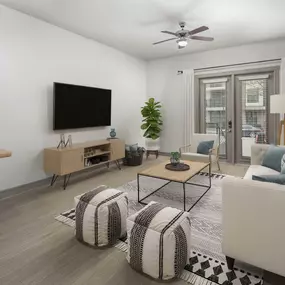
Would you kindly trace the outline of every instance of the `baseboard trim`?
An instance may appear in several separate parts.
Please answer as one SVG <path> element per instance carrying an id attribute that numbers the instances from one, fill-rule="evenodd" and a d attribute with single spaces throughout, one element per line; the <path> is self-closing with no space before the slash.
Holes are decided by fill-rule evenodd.
<path id="1" fill-rule="evenodd" d="M 49 177 L 36 181 L 22 185 L 0 191 L 0 200 L 6 199 L 20 194 L 25 193 L 31 190 L 37 189 L 41 189 L 41 188 L 46 186 L 50 184 L 50 181 L 51 177 Z"/>
<path id="2" fill-rule="evenodd" d="M 164 156 L 170 156 L 170 153 L 168 152 L 159 152 L 159 155 Z"/>
<path id="3" fill-rule="evenodd" d="M 37 191 L 47 187 L 50 186 L 52 176 L 49 176 L 49 177 L 36 181 L 29 183 L 0 191 L 0 200 L 2 200 L 10 198 L 14 196 L 29 192 L 30 191 Z M 102 170 L 102 169 L 107 167 L 104 164 L 97 167 L 85 169 L 78 172 L 72 174 L 72 180 L 78 180 L 82 175 Z M 61 185 L 59 181 L 64 178 L 63 177 L 62 175 L 55 184 L 56 185 Z M 110 169 L 112 168 L 116 168 L 118 167 L 114 164 L 113 166 L 110 162 Z M 122 161 L 120 161 L 120 164 L 122 164 Z M 68 190 L 68 186 L 67 189 L 65 190 Z"/>

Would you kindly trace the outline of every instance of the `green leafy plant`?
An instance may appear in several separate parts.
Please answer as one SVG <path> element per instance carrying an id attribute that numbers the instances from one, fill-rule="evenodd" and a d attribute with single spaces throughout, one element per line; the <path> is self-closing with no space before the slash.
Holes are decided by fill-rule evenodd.
<path id="1" fill-rule="evenodd" d="M 178 152 L 171 152 L 171 158 L 172 158 L 178 161 L 180 158 L 180 153 Z"/>
<path id="2" fill-rule="evenodd" d="M 141 125 L 141 129 L 145 131 L 143 136 L 147 138 L 150 138 L 154 140 L 160 137 L 161 129 L 161 127 L 163 123 L 161 119 L 161 107 L 162 107 L 160 102 L 155 102 L 155 98 L 150 98 L 146 103 L 145 101 L 145 106 L 141 108 L 141 113 L 143 117 L 143 124 Z"/>
<path id="3" fill-rule="evenodd" d="M 179 152 L 171 152 L 170 156 L 170 160 L 171 164 L 176 165 L 180 162 L 180 158 L 181 156 Z"/>

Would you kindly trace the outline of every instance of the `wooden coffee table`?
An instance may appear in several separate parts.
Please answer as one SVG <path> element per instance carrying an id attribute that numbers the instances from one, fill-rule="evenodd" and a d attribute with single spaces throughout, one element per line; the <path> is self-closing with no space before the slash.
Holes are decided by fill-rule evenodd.
<path id="1" fill-rule="evenodd" d="M 206 191 L 202 195 L 187 211 L 189 212 L 203 197 L 207 193 L 211 187 L 211 164 L 207 163 L 191 161 L 184 161 L 184 163 L 190 166 L 190 169 L 186 171 L 176 171 L 166 170 L 165 165 L 170 162 L 164 162 L 157 165 L 151 167 L 138 173 L 137 176 L 138 198 L 138 202 L 145 205 L 148 204 L 143 202 L 144 200 L 158 191 L 170 183 L 173 182 L 181 183 L 183 188 L 184 211 L 186 211 L 186 195 L 185 186 L 186 184 L 198 186 L 206 188 Z M 165 180 L 168 182 L 151 193 L 144 197 L 145 198 L 140 199 L 140 176 L 146 176 L 159 179 Z M 207 167 L 209 167 L 208 175 L 209 179 L 209 185 L 198 184 L 189 182 L 192 178 L 198 174 Z"/>

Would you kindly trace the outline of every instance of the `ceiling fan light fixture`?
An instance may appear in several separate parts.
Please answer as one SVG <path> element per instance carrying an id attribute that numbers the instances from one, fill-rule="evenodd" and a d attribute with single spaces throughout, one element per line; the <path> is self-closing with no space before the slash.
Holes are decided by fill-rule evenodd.
<path id="1" fill-rule="evenodd" d="M 179 47 L 186 47 L 188 43 L 187 40 L 188 39 L 182 38 L 178 40 L 177 43 Z"/>
<path id="2" fill-rule="evenodd" d="M 183 28 L 186 26 L 185 22 L 179 22 L 179 23 L 181 30 L 174 32 L 163 30 L 164 31 L 160 31 L 165 34 L 169 34 L 175 37 L 157 42 L 153 43 L 153 45 L 155 45 L 174 40 L 176 40 L 177 45 L 178 49 L 182 49 L 186 47 L 188 43 L 188 39 L 189 40 L 208 41 L 210 41 L 209 42 L 214 40 L 214 38 L 210 37 L 203 36 L 199 36 L 195 35 L 210 29 L 206 26 L 201 26 L 193 30 L 189 30 Z"/>

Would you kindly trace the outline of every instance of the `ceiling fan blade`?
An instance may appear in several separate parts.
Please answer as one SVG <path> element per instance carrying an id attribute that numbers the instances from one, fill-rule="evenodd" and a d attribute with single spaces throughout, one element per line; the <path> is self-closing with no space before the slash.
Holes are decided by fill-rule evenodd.
<path id="1" fill-rule="evenodd" d="M 177 36 L 177 34 L 173 32 L 167 31 L 160 31 L 163 33 L 170 34 L 176 36 Z"/>
<path id="2" fill-rule="evenodd" d="M 182 49 L 186 47 L 187 46 L 179 46 L 178 44 L 178 49 Z"/>
<path id="3" fill-rule="evenodd" d="M 190 36 L 190 39 L 196 40 L 207 41 L 212 41 L 215 39 L 211 37 L 196 36 Z"/>
<path id="4" fill-rule="evenodd" d="M 205 31 L 209 29 L 207 26 L 202 26 L 200 27 L 195 29 L 191 31 L 189 31 L 189 34 L 192 35 Z"/>
<path id="5" fill-rule="evenodd" d="M 153 43 L 153 45 L 159 44 L 165 42 L 173 40 L 176 40 L 178 38 L 171 38 L 166 40 L 165 40 Z"/>

